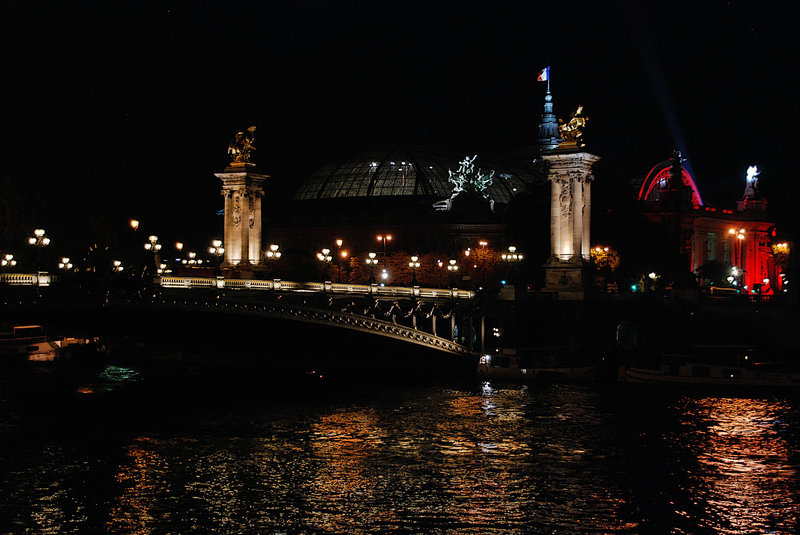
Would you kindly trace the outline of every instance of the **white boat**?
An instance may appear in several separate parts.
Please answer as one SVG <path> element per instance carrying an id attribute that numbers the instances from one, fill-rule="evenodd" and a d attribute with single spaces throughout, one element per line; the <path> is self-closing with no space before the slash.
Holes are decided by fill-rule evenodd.
<path id="1" fill-rule="evenodd" d="M 712 364 L 699 362 L 686 362 L 684 363 L 663 363 L 654 367 L 639 367 L 631 365 L 620 367 L 619 379 L 624 382 L 635 383 L 686 385 L 749 386 L 788 387 L 800 387 L 800 369 L 777 363 L 757 363 L 750 365 L 729 365 L 716 363 Z"/>
<path id="2" fill-rule="evenodd" d="M 13 327 L 11 332 L 0 332 L 0 361 L 15 361 L 52 362 L 60 357 L 60 346 L 45 335 L 43 327 L 39 325 L 20 325 Z"/>

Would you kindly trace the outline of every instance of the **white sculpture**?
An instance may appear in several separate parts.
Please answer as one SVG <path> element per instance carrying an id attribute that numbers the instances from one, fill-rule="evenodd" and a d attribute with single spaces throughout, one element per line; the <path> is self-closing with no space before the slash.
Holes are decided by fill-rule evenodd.
<path id="1" fill-rule="evenodd" d="M 760 172 L 756 166 L 749 166 L 746 175 L 746 188 L 744 193 L 744 197 L 755 197 L 758 186 L 758 178 L 757 178 L 760 174 Z"/>

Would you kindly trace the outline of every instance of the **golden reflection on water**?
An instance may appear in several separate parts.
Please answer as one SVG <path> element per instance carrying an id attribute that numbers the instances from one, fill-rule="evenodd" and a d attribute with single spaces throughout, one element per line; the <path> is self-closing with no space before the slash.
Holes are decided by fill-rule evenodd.
<path id="1" fill-rule="evenodd" d="M 790 487 L 796 479 L 797 466 L 791 462 L 788 445 L 782 433 L 786 424 L 779 418 L 791 409 L 786 402 L 773 399 L 727 398 L 709 397 L 693 400 L 685 399 L 687 422 L 696 425 L 698 421 L 706 423 L 688 445 L 696 452 L 700 468 L 696 472 L 699 486 L 691 491 L 707 503 L 710 526 L 722 533 L 743 534 L 766 531 L 777 533 L 793 532 L 798 522 L 798 508 L 794 505 L 781 506 L 782 501 L 788 504 L 797 504 L 797 489 Z"/>
<path id="2" fill-rule="evenodd" d="M 150 509 L 161 489 L 162 479 L 158 473 L 164 470 L 165 459 L 153 450 L 151 439 L 143 437 L 136 440 L 127 450 L 127 462 L 120 465 L 116 479 L 122 488 L 122 492 L 116 499 L 110 512 L 110 520 L 107 526 L 110 531 L 144 535 L 151 533 L 151 525 L 154 517 Z"/>
<path id="3" fill-rule="evenodd" d="M 532 419 L 528 409 L 532 397 L 527 388 L 498 388 L 486 383 L 478 392 L 444 390 L 399 401 L 396 406 L 348 406 L 313 412 L 307 420 L 276 434 L 267 421 L 262 434 L 243 438 L 227 436 L 191 439 L 140 437 L 129 443 L 116 477 L 120 491 L 111 503 L 107 531 L 143 535 L 164 531 L 164 526 L 232 532 L 257 528 L 259 533 L 304 530 L 337 533 L 373 533 L 391 530 L 482 534 L 515 532 L 529 528 L 534 517 L 537 522 L 570 530 L 580 514 L 598 531 L 634 530 L 636 523 L 620 522 L 620 513 L 628 501 L 607 482 L 587 479 L 595 449 L 589 436 L 569 430 L 598 426 L 599 421 L 591 396 L 573 396 Z"/>
<path id="4" fill-rule="evenodd" d="M 217 414 L 201 425 L 218 425 L 219 434 L 207 433 L 205 427 L 194 429 L 187 438 L 148 436 L 129 441 L 116 473 L 118 492 L 110 499 L 108 532 L 144 534 L 167 532 L 289 532 L 376 533 L 388 531 L 490 534 L 524 532 L 546 526 L 550 531 L 635 533 L 653 527 L 640 520 L 661 521 L 647 506 L 662 506 L 666 517 L 679 514 L 680 522 L 672 531 L 692 533 L 692 529 L 734 534 L 770 531 L 788 534 L 797 520 L 796 468 L 781 416 L 794 410 L 785 400 L 675 397 L 668 406 L 677 410 L 670 422 L 682 424 L 671 445 L 680 458 L 678 471 L 653 484 L 654 501 L 640 500 L 629 492 L 616 469 L 638 470 L 627 455 L 639 453 L 639 426 L 614 428 L 615 416 L 600 409 L 597 394 L 589 390 L 535 392 L 523 387 L 500 387 L 487 383 L 475 391 L 437 390 L 385 402 L 282 413 L 255 412 L 245 419 L 220 425 Z M 629 449 L 614 451 L 614 444 L 628 432 Z M 685 484 L 677 493 L 659 485 Z M 675 459 L 646 459 L 656 465 Z M 50 511 L 50 521 L 58 523 L 57 513 Z M 234 430 L 244 430 L 247 436 L 239 437 Z"/>

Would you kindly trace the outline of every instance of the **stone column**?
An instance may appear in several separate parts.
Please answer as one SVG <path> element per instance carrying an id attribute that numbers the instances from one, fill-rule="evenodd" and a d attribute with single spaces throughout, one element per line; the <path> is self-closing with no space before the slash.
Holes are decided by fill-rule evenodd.
<path id="1" fill-rule="evenodd" d="M 262 203 L 263 191 L 254 191 L 254 205 L 255 209 L 254 218 L 254 225 L 251 231 L 250 252 L 250 258 L 252 263 L 256 264 L 260 264 L 262 259 Z"/>
<path id="2" fill-rule="evenodd" d="M 224 234 L 225 262 L 228 266 L 257 264 L 260 260 L 261 250 L 261 199 L 263 182 L 270 176 L 262 173 L 251 163 L 233 163 L 222 172 L 215 175 L 222 181 L 222 189 L 225 200 Z"/>
<path id="3" fill-rule="evenodd" d="M 600 157 L 584 152 L 553 152 L 542 155 L 549 164 L 548 178 L 551 183 L 551 258 L 545 266 L 545 292 L 556 293 L 559 299 L 577 300 L 584 299 L 582 265 L 590 259 L 590 233 L 591 223 L 590 210 L 592 173 L 590 168 Z"/>
<path id="4" fill-rule="evenodd" d="M 553 179 L 551 182 L 551 250 L 550 256 L 552 260 L 557 260 L 561 242 L 561 224 L 559 195 L 561 191 L 561 184 L 557 179 Z"/>
<path id="5" fill-rule="evenodd" d="M 249 242 L 250 236 L 251 198 L 250 193 L 246 190 L 241 193 L 240 200 L 241 208 L 239 226 L 240 233 L 239 254 L 239 264 L 249 264 Z"/>
<path id="6" fill-rule="evenodd" d="M 224 218 L 223 241 L 225 250 L 224 257 L 224 264 L 227 266 L 233 265 L 233 247 L 231 246 L 233 237 L 232 232 L 233 228 L 231 191 L 223 189 L 221 193 L 224 198 Z"/>
<path id="7" fill-rule="evenodd" d="M 591 257 L 591 243 L 590 239 L 591 229 L 591 180 L 582 181 L 583 203 L 583 214 L 582 212 L 583 227 L 581 247 L 581 254 L 584 261 L 590 261 Z"/>

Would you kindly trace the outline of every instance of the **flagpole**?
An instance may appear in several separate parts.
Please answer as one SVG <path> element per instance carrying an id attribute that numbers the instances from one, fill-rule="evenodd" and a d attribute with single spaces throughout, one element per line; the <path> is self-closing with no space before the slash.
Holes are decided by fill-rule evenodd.
<path id="1" fill-rule="evenodd" d="M 547 69 L 547 93 L 550 94 L 550 66 L 548 66 Z"/>

